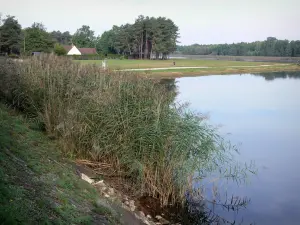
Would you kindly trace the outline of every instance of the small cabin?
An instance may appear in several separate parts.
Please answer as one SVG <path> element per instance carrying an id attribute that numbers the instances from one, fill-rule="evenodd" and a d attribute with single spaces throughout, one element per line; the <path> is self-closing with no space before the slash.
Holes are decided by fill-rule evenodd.
<path id="1" fill-rule="evenodd" d="M 32 54 L 30 55 L 35 56 L 40 56 L 41 54 L 41 52 L 32 52 Z"/>

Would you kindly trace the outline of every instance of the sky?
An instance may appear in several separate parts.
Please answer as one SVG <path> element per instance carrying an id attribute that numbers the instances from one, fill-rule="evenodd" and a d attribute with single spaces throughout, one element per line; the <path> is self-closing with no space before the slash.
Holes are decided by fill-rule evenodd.
<path id="1" fill-rule="evenodd" d="M 162 16 L 172 19 L 179 28 L 180 32 L 179 44 L 186 45 L 197 43 L 202 44 L 209 44 L 245 42 L 249 42 L 259 40 L 264 40 L 270 36 L 277 37 L 278 39 L 299 40 L 300 38 L 299 24 L 300 18 L 300 0 L 199 0 L 79 0 L 0 0 L 0 12 L 4 15 L 12 15 L 17 18 L 22 27 L 28 27 L 34 22 L 42 22 L 46 27 L 48 31 L 57 30 L 74 32 L 83 25 L 89 25 L 96 35 L 101 35 L 104 31 L 108 30 L 114 25 L 119 25 L 127 23 L 134 23 L 134 20 L 140 15 L 157 17 Z"/>

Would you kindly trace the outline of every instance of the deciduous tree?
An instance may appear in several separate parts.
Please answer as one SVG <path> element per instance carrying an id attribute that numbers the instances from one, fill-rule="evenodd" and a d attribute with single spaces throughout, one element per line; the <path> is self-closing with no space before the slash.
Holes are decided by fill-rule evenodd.
<path id="1" fill-rule="evenodd" d="M 50 34 L 46 31 L 46 29 L 44 25 L 40 23 L 35 23 L 30 27 L 25 29 L 24 36 L 24 48 L 25 52 L 29 53 L 34 52 L 43 52 L 47 53 L 52 51 L 54 46 L 54 43 L 52 39 Z"/>
<path id="2" fill-rule="evenodd" d="M 21 30 L 22 32 L 21 26 L 15 18 L 14 16 L 8 16 L 6 17 L 8 18 L 4 19 L 3 24 L 0 28 L 0 52 L 4 52 L 8 54 L 15 53 L 13 54 L 18 54 L 20 53 L 21 39 Z"/>
<path id="3" fill-rule="evenodd" d="M 77 29 L 77 30 L 73 36 L 72 40 L 73 44 L 80 48 L 87 47 L 95 47 L 96 45 L 96 39 L 94 35 L 94 31 L 90 29 L 90 27 L 86 25 L 83 25 L 81 28 Z"/>
<path id="4" fill-rule="evenodd" d="M 52 38 L 54 42 L 64 45 L 70 45 L 72 42 L 72 36 L 69 31 L 62 32 L 60 31 L 53 31 L 50 33 Z"/>

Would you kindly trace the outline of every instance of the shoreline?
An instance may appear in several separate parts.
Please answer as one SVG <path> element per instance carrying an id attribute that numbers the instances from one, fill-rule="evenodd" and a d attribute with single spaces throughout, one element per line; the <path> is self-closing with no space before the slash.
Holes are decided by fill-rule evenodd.
<path id="1" fill-rule="evenodd" d="M 291 65 L 289 64 L 276 64 L 270 65 L 272 64 L 265 64 L 267 65 L 251 66 L 235 66 L 217 67 L 199 66 L 200 67 L 195 66 L 187 67 L 181 66 L 183 67 L 166 67 L 148 68 L 140 68 L 136 69 L 136 68 L 130 69 L 126 69 L 116 70 L 119 71 L 151 71 L 168 70 L 174 70 L 191 69 L 205 69 L 222 68 L 248 68 L 265 67 L 269 67 L 277 65 L 284 66 Z"/>
<path id="2" fill-rule="evenodd" d="M 75 164 L 76 171 L 81 179 L 93 186 L 98 192 L 100 199 L 106 199 L 110 207 L 121 214 L 121 220 L 127 222 L 124 224 L 131 224 L 142 225 L 146 224 L 153 225 L 159 224 L 180 225 L 183 219 L 183 213 L 186 208 L 178 203 L 178 204 L 171 207 L 166 206 L 162 208 L 158 199 L 148 196 L 142 196 L 138 197 L 133 190 L 126 190 L 121 185 L 128 185 L 127 180 L 117 180 L 107 176 L 104 176 L 99 179 L 94 180 L 93 177 L 97 177 L 98 172 L 86 165 L 87 160 L 75 160 L 74 164 Z"/>
<path id="3" fill-rule="evenodd" d="M 239 74 L 257 73 L 278 72 L 291 72 L 300 71 L 300 66 L 296 65 L 286 66 L 285 67 L 281 66 L 276 67 L 269 65 L 271 66 L 257 67 L 231 67 L 225 68 L 219 67 L 204 69 L 190 69 L 160 70 L 151 71 L 149 70 L 143 71 L 142 75 L 146 75 L 149 77 L 175 78 L 184 77 L 203 76 L 216 75 Z M 142 72 L 140 71 L 130 71 L 133 72 Z"/>

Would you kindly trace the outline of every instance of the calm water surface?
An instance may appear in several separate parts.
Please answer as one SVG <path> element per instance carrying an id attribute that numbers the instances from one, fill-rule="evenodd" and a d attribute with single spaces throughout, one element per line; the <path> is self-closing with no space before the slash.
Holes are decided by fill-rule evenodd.
<path id="1" fill-rule="evenodd" d="M 250 177 L 251 183 L 247 185 L 228 185 L 228 192 L 243 197 L 248 196 L 251 200 L 246 209 L 238 212 L 227 212 L 219 210 L 220 215 L 228 219 L 243 220 L 245 225 L 251 223 L 271 225 L 284 224 L 300 224 L 300 73 L 287 74 L 282 72 L 277 74 L 255 75 L 248 74 L 242 75 L 219 75 L 185 78 L 177 79 L 180 94 L 178 96 L 178 101 L 187 101 L 191 103 L 190 108 L 210 115 L 210 123 L 217 125 L 222 125 L 220 132 L 226 134 L 231 133 L 227 137 L 235 144 L 241 144 L 239 148 L 241 154 L 236 157 L 242 162 L 254 161 L 258 172 L 257 176 Z"/>

